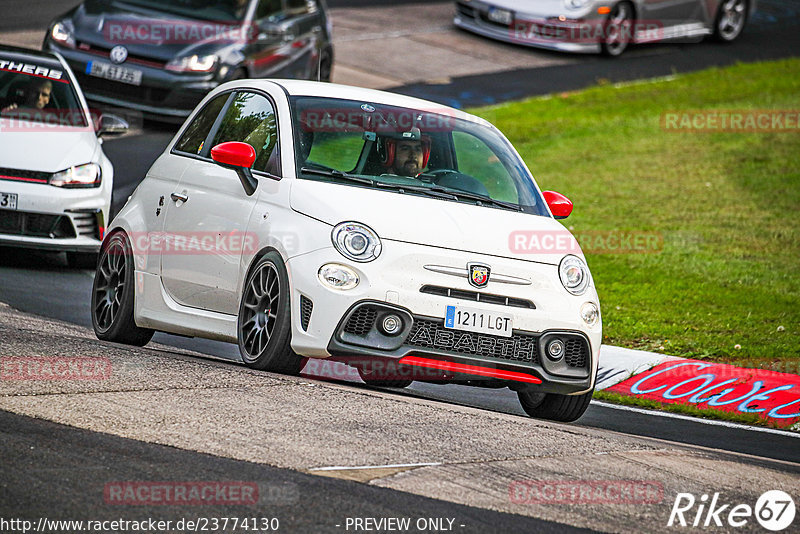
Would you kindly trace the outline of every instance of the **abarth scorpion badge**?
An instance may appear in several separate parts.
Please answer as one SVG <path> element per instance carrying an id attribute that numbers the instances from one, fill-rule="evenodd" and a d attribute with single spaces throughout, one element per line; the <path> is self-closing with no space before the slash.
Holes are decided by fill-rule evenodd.
<path id="1" fill-rule="evenodd" d="M 475 287 L 480 288 L 486 287 L 489 281 L 490 273 L 490 267 L 486 265 L 474 263 L 470 263 L 467 265 L 469 277 L 469 283 Z"/>

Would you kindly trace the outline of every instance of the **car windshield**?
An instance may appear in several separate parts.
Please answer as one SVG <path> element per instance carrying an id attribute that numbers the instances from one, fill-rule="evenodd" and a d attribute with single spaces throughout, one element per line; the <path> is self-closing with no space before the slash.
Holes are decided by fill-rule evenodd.
<path id="1" fill-rule="evenodd" d="M 165 12 L 179 15 L 185 18 L 223 22 L 242 21 L 246 13 L 249 0 L 115 0 L 114 4 L 127 4 L 145 7 L 157 11 Z"/>
<path id="2" fill-rule="evenodd" d="M 480 122 L 457 117 L 447 108 L 425 110 L 401 108 L 370 102 L 314 97 L 296 96 L 291 99 L 295 139 L 295 154 L 298 178 L 380 189 L 405 194 L 423 195 L 443 200 L 462 202 L 550 217 L 546 206 L 529 173 L 507 140 L 495 129 Z"/>
<path id="3" fill-rule="evenodd" d="M 6 57 L 0 53 L 0 117 L 6 122 L 15 120 L 44 123 L 55 126 L 67 126 L 84 127 L 88 126 L 85 113 L 72 84 L 60 66 L 47 62 L 37 63 L 35 59 L 27 60 L 14 56 Z"/>

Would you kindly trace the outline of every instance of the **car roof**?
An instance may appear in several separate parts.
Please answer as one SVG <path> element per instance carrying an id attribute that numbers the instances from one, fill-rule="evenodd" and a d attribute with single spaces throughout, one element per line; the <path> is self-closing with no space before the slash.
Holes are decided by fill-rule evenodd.
<path id="1" fill-rule="evenodd" d="M 33 61 L 51 67 L 63 67 L 62 63 L 56 55 L 52 53 L 35 50 L 0 44 L 0 53 L 4 57 L 11 58 L 17 61 Z"/>
<path id="2" fill-rule="evenodd" d="M 395 93 L 373 89 L 323 82 L 283 79 L 265 80 L 282 86 L 290 96 L 311 96 L 369 102 L 392 106 L 422 110 L 480 123 L 490 127 L 492 125 L 483 119 L 457 109 L 438 103 Z M 248 80 L 255 86 L 262 80 Z"/>

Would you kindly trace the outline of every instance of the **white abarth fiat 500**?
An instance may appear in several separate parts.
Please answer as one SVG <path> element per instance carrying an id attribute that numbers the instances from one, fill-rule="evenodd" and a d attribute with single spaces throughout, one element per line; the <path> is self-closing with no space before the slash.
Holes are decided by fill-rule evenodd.
<path id="1" fill-rule="evenodd" d="M 103 151 L 101 136 L 122 133 L 127 130 L 127 123 L 114 116 L 92 116 L 72 73 L 64 60 L 58 55 L 0 45 L 0 244 L 13 246 L 66 252 L 69 264 L 94 268 L 109 215 L 113 184 L 113 166 Z"/>
<path id="2" fill-rule="evenodd" d="M 238 343 L 243 362 L 254 369 L 299 373 L 305 358 L 328 358 L 355 366 L 367 384 L 403 387 L 415 380 L 513 389 L 530 416 L 563 421 L 576 420 L 586 410 L 594 387 L 601 339 L 600 303 L 582 253 L 569 232 L 555 219 L 569 216 L 573 204 L 557 193 L 540 191 L 519 155 L 499 130 L 480 118 L 433 103 L 379 91 L 304 81 L 238 80 L 212 91 L 190 116 L 110 226 L 101 251 L 92 296 L 93 325 L 99 339 L 143 346 L 156 330 Z"/>

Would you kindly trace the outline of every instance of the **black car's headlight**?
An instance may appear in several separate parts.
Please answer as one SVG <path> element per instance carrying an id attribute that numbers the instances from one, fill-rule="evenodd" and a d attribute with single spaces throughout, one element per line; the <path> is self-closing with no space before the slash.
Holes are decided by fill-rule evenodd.
<path id="1" fill-rule="evenodd" d="M 81 165 L 74 166 L 54 174 L 50 179 L 49 184 L 56 187 L 75 188 L 97 187 L 100 185 L 102 172 L 100 166 L 95 163 L 89 163 Z"/>
<path id="2" fill-rule="evenodd" d="M 73 48 L 75 47 L 74 30 L 73 24 L 68 20 L 60 21 L 53 25 L 50 31 L 50 36 L 53 41 L 61 45 Z"/>
<path id="3" fill-rule="evenodd" d="M 342 255 L 351 260 L 358 262 L 369 262 L 377 258 L 381 254 L 382 245 L 379 237 L 372 229 L 367 226 L 357 222 L 344 222 L 337 225 L 332 232 L 332 241 L 335 247 Z"/>
<path id="4" fill-rule="evenodd" d="M 216 69 L 219 59 L 217 56 L 213 55 L 195 55 L 184 57 L 176 58 L 168 62 L 165 68 L 170 71 L 183 72 L 210 72 Z"/>

